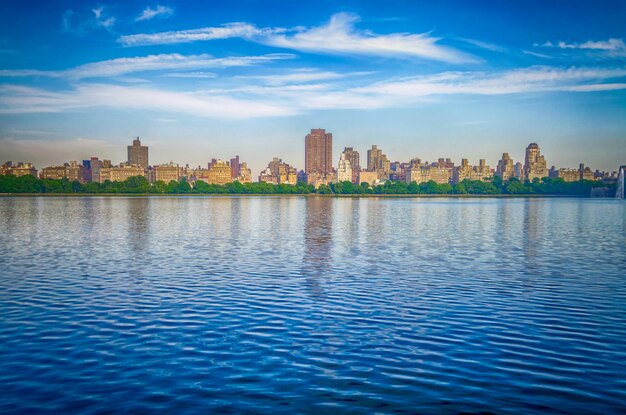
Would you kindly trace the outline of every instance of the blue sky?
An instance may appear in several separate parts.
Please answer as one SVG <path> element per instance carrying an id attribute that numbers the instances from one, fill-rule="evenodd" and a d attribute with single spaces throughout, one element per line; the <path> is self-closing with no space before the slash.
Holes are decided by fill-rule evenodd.
<path id="1" fill-rule="evenodd" d="M 0 159 L 34 161 L 38 167 L 96 156 L 123 162 L 130 137 L 139 136 L 151 149 L 151 163 L 172 162 L 202 166 L 212 158 L 228 159 L 237 153 L 252 166 L 254 175 L 275 155 L 302 169 L 304 163 L 303 140 L 309 128 L 323 127 L 334 134 L 334 159 L 346 145 L 356 147 L 364 157 L 371 144 L 378 144 L 393 161 L 450 157 L 457 163 L 465 156 L 475 165 L 481 157 L 493 166 L 504 151 L 520 162 L 527 143 L 537 141 L 551 166 L 576 167 L 580 161 L 599 169 L 614 170 L 626 161 L 626 1 L 471 1 L 386 1 L 377 2 L 327 1 L 306 2 L 280 1 L 160 1 L 92 2 L 86 1 L 0 2 Z"/>

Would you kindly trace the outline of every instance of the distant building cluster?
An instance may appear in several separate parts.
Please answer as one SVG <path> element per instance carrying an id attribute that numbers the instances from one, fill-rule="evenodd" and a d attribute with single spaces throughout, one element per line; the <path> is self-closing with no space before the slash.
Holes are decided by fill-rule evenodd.
<path id="1" fill-rule="evenodd" d="M 338 160 L 336 169 L 333 163 L 333 135 L 318 127 L 305 136 L 305 169 L 300 170 L 275 156 L 258 176 L 258 182 L 293 185 L 299 182 L 305 182 L 316 187 L 337 182 L 367 183 L 371 185 L 377 185 L 389 180 L 420 184 L 432 181 L 439 184 L 455 184 L 467 179 L 474 181 L 490 181 L 497 177 L 504 181 L 514 178 L 521 181 L 539 179 L 546 177 L 563 179 L 568 182 L 583 180 L 614 180 L 618 173 L 595 171 L 581 163 L 578 169 L 552 167 L 548 170 L 546 160 L 535 142 L 526 147 L 524 163 L 514 161 L 507 153 L 503 153 L 495 169 L 486 164 L 485 159 L 480 159 L 478 165 L 471 165 L 468 159 L 463 158 L 458 166 L 449 158 L 440 158 L 434 162 L 423 161 L 416 157 L 407 162 L 391 162 L 383 150 L 376 145 L 367 150 L 366 168 L 361 168 L 360 155 L 353 147 L 345 147 Z M 158 165 L 149 165 L 149 146 L 143 146 L 138 136 L 127 148 L 127 161 L 113 166 L 110 160 L 100 160 L 97 156 L 81 162 L 72 161 L 56 166 L 43 167 L 39 173 L 31 163 L 9 161 L 0 166 L 0 175 L 33 176 L 43 179 L 65 179 L 84 183 L 91 182 L 122 181 L 134 176 L 144 176 L 150 183 L 161 182 L 168 183 L 184 179 L 193 185 L 199 181 L 209 184 L 223 185 L 237 181 L 241 183 L 252 183 L 252 173 L 248 165 L 237 156 L 228 161 L 213 159 L 204 167 L 181 166 L 172 162 Z"/>

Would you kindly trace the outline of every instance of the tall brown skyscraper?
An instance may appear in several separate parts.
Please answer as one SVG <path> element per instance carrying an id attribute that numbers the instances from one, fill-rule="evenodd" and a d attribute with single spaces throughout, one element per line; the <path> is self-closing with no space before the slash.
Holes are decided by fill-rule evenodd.
<path id="1" fill-rule="evenodd" d="M 333 171 L 332 148 L 332 134 L 327 132 L 323 129 L 312 129 L 310 134 L 307 134 L 305 138 L 305 171 L 307 175 L 315 173 L 323 175 L 329 174 Z"/>
<path id="2" fill-rule="evenodd" d="M 147 169 L 149 165 L 148 150 L 148 146 L 142 146 L 138 136 L 133 142 L 132 146 L 127 146 L 128 152 L 128 158 L 127 163 L 133 165 L 141 165 L 145 169 Z"/>

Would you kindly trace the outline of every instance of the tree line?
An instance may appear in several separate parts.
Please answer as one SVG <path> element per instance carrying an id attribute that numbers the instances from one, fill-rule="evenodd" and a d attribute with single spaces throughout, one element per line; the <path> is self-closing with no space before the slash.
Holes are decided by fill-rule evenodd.
<path id="1" fill-rule="evenodd" d="M 437 183 L 433 181 L 419 184 L 415 182 L 388 181 L 383 184 L 372 186 L 367 183 L 357 184 L 347 181 L 323 185 L 316 189 L 311 185 L 300 183 L 295 185 L 283 184 L 277 185 L 263 182 L 255 183 L 246 183 L 234 182 L 223 185 L 214 184 L 198 181 L 193 186 L 184 178 L 179 181 L 149 183 L 147 179 L 141 176 L 131 177 L 124 181 L 118 182 L 106 181 L 102 183 L 89 182 L 84 184 L 66 179 L 40 179 L 30 175 L 18 177 L 10 175 L 0 175 L 0 193 L 114 194 L 309 194 L 313 193 L 346 195 L 375 194 L 410 194 L 491 195 L 509 194 L 514 195 L 563 195 L 589 197 L 593 187 L 607 187 L 609 196 L 615 194 L 615 185 L 594 181 L 584 180 L 573 182 L 567 182 L 559 178 L 546 178 L 529 181 L 521 181 L 515 178 L 505 181 L 496 176 L 490 181 L 474 181 L 466 179 L 454 185 Z"/>

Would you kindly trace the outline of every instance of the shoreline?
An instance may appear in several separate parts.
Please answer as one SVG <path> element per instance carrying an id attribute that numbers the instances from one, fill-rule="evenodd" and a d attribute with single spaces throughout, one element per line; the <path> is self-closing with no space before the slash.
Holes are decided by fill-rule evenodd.
<path id="1" fill-rule="evenodd" d="M 562 198 L 585 199 L 614 199 L 609 197 L 599 198 L 595 198 L 572 195 L 523 194 L 319 194 L 315 193 L 307 194 L 256 194 L 234 193 L 227 194 L 209 193 L 167 194 L 139 193 L 0 193 L 0 197 L 85 197 L 89 198 L 96 197 L 153 197 L 157 198 L 168 197 L 215 197 L 219 198 L 242 197 L 298 197 L 345 198 L 456 198 L 460 199 L 477 198 L 538 198 Z"/>

